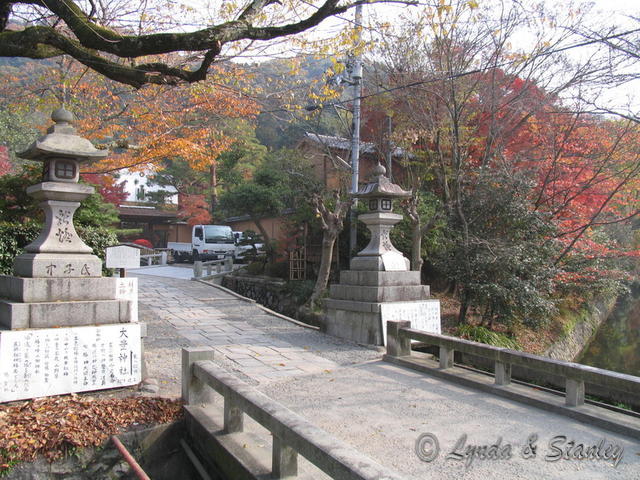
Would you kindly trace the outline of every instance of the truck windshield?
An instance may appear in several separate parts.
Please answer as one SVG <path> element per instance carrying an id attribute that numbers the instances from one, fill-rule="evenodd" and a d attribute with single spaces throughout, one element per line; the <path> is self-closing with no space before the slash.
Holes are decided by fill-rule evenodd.
<path id="1" fill-rule="evenodd" d="M 220 226 L 204 226 L 205 234 L 205 243 L 227 243 L 234 244 L 234 238 L 230 227 Z"/>

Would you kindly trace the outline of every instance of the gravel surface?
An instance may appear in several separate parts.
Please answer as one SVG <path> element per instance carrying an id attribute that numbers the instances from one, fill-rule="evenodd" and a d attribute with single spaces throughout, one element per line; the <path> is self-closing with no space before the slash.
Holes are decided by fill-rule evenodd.
<path id="1" fill-rule="evenodd" d="M 381 361 L 342 368 L 329 373 L 312 375 L 259 386 L 261 391 L 295 411 L 375 460 L 413 478 L 486 480 L 492 477 L 508 479 L 573 479 L 588 480 L 611 479 L 640 479 L 640 442 L 575 422 L 568 418 L 452 384 Z M 554 452 L 547 444 L 556 435 L 564 435 L 578 443 L 595 446 L 602 440 L 624 447 L 623 457 L 616 468 L 611 461 L 571 460 L 548 461 L 543 457 Z M 511 445 L 512 455 L 511 459 L 493 460 L 476 459 L 467 467 L 463 461 L 444 458 L 454 450 L 463 433 L 468 435 L 466 445 L 490 445 L 502 438 L 500 446 Z M 414 450 L 417 438 L 424 433 L 433 433 L 439 441 L 440 453 L 433 462 L 420 461 Z M 522 459 L 522 451 L 530 434 L 538 434 L 538 450 L 536 458 Z"/>

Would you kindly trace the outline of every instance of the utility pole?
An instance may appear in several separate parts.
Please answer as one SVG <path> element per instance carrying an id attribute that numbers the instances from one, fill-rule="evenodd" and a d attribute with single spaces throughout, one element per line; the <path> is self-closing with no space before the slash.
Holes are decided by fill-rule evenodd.
<path id="1" fill-rule="evenodd" d="M 387 172 L 387 176 L 391 182 L 393 180 L 392 167 L 393 148 L 391 139 L 392 131 L 392 120 L 390 115 L 386 115 L 386 125 L 387 129 L 386 136 L 386 154 Z"/>
<path id="2" fill-rule="evenodd" d="M 360 124 L 362 81 L 362 61 L 360 53 L 356 52 L 353 59 L 353 68 L 351 77 L 353 88 L 353 113 L 351 155 L 352 178 L 351 189 L 351 193 L 354 194 L 358 192 L 359 182 L 359 164 L 360 142 Z M 357 241 L 357 220 L 356 215 L 357 199 L 354 199 L 350 213 L 350 256 L 355 253 Z M 355 9 L 356 44 L 356 48 L 360 48 L 361 36 L 362 12 L 362 5 L 358 4 Z"/>

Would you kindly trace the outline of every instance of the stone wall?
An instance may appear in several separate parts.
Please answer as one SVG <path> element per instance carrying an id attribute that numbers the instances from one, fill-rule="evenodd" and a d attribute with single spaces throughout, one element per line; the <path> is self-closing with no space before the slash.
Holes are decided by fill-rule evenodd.
<path id="1" fill-rule="evenodd" d="M 8 480 L 130 480 L 137 477 L 131 473 L 131 468 L 110 440 L 106 440 L 103 445 L 93 448 L 81 448 L 74 450 L 66 457 L 49 463 L 42 455 L 32 462 L 22 462 L 9 469 L 2 478 Z M 146 473 L 155 480 L 186 480 L 200 478 L 180 445 L 180 440 L 185 438 L 184 421 L 147 428 L 140 428 L 118 435 L 118 437 Z"/>
<path id="2" fill-rule="evenodd" d="M 544 352 L 544 355 L 554 359 L 572 362 L 579 358 L 581 354 L 595 334 L 600 326 L 604 323 L 611 313 L 616 303 L 616 297 L 601 299 L 597 300 L 590 304 L 586 313 L 576 313 L 579 317 L 571 329 L 567 333 Z"/>
<path id="3" fill-rule="evenodd" d="M 254 300 L 264 306 L 279 313 L 295 318 L 296 316 L 297 306 L 286 290 L 286 282 L 282 280 L 265 277 L 238 275 L 225 275 L 222 280 L 222 286 L 231 290 L 243 296 Z"/>

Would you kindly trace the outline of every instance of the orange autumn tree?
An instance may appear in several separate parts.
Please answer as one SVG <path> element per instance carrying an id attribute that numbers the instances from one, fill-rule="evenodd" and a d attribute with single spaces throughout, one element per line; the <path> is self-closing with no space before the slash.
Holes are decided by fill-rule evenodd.
<path id="1" fill-rule="evenodd" d="M 637 213 L 638 200 L 632 194 L 638 178 L 638 151 L 635 127 L 589 116 L 560 98 L 568 98 L 571 87 L 586 85 L 603 65 L 591 64 L 569 68 L 560 55 L 547 55 L 551 44 L 562 45 L 566 37 L 540 34 L 531 52 L 514 51 L 509 35 L 522 25 L 524 18 L 519 6 L 507 11 L 510 24 L 491 29 L 491 20 L 466 22 L 465 12 L 456 11 L 462 4 L 450 9 L 435 9 L 429 17 L 408 23 L 412 28 L 399 29 L 384 39 L 388 48 L 381 52 L 380 73 L 371 87 L 385 113 L 393 115 L 393 140 L 412 152 L 404 164 L 414 192 L 432 203 L 424 205 L 423 217 L 410 226 L 424 237 L 424 229 L 435 225 L 429 258 L 440 274 L 447 277 L 461 304 L 458 320 L 463 323 L 471 306 L 490 325 L 496 319 L 503 322 L 549 318 L 551 304 L 558 297 L 567 273 L 583 273 L 592 268 L 594 273 L 620 280 L 625 264 L 618 260 L 634 253 L 618 230 L 630 228 L 628 219 Z M 580 284 L 583 292 L 600 288 L 584 279 Z M 435 223 L 433 211 L 441 216 Z"/>
<path id="2" fill-rule="evenodd" d="M 565 270 L 558 279 L 563 282 L 590 284 L 605 279 L 625 278 L 629 274 L 620 269 L 621 259 L 640 256 L 629 232 L 624 236 L 620 229 L 630 226 L 630 221 L 640 213 L 640 204 L 637 193 L 640 185 L 640 126 L 631 121 L 617 121 L 584 114 L 580 115 L 556 110 L 530 119 L 526 128 L 512 139 L 506 151 L 516 168 L 528 170 L 536 182 L 531 195 L 534 208 L 548 214 L 558 227 L 557 238 L 562 246 L 554 262 Z M 527 143 L 527 148 L 523 150 L 517 145 Z"/>
<path id="3" fill-rule="evenodd" d="M 86 167 L 84 172 L 96 175 L 112 174 L 121 170 L 157 172 L 163 169 L 168 159 L 178 159 L 187 163 L 189 168 L 215 179 L 216 162 L 218 156 L 236 141 L 232 134 L 227 133 L 226 124 L 235 119 L 251 119 L 257 112 L 257 104 L 245 94 L 246 88 L 237 80 L 243 76 L 241 67 L 230 65 L 225 68 L 216 68 L 207 81 L 174 87 L 153 85 L 137 90 L 110 81 L 73 62 L 62 60 L 54 64 L 30 65 L 21 72 L 13 72 L 6 83 L 0 87 L 4 108 L 18 108 L 24 113 L 35 110 L 43 112 L 42 127 L 48 123 L 46 114 L 63 102 L 76 116 L 78 130 L 97 144 L 110 149 L 115 153 L 102 162 Z M 180 198 L 184 199 L 193 194 L 197 195 L 210 194 L 209 189 L 215 190 L 215 180 L 211 180 L 198 188 L 182 192 Z M 185 217 L 191 217 L 190 208 L 196 204 L 195 200 L 184 203 Z M 35 96 L 36 91 L 46 94 Z"/>

